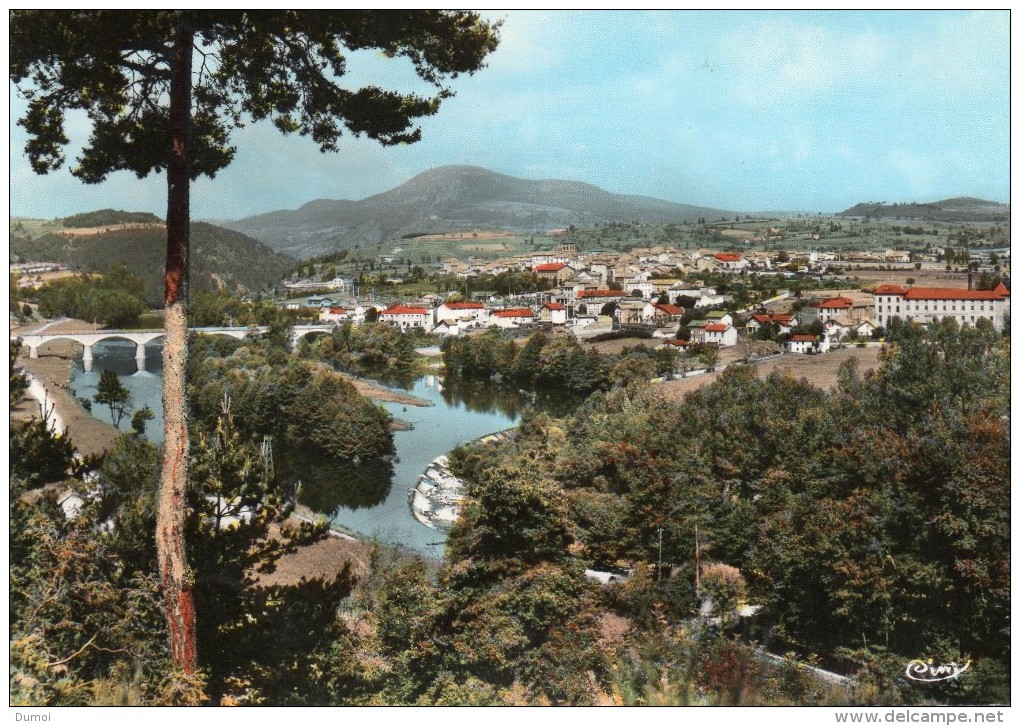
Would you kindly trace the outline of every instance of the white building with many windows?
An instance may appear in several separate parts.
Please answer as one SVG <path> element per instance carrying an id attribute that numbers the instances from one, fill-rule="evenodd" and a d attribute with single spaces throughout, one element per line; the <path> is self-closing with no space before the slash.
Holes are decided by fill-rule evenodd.
<path id="1" fill-rule="evenodd" d="M 967 290 L 963 289 L 915 287 L 905 288 L 895 285 L 880 285 L 875 291 L 875 317 L 879 325 L 884 327 L 894 317 L 926 324 L 936 319 L 953 318 L 960 324 L 974 325 L 981 318 L 989 319 L 997 331 L 1002 331 L 1005 316 L 1010 312 L 1010 292 L 1001 282 L 994 290 Z"/>

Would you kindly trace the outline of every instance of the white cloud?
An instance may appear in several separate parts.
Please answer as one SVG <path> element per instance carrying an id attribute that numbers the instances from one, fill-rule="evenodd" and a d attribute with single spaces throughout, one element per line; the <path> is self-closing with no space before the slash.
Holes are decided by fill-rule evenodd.
<path id="1" fill-rule="evenodd" d="M 483 12 L 482 17 L 489 21 L 503 21 L 499 31 L 500 41 L 496 51 L 489 56 L 485 73 L 503 73 L 510 74 L 555 68 L 563 62 L 564 40 L 570 16 L 562 12 L 550 11 L 535 11 L 531 12 Z"/>
<path id="2" fill-rule="evenodd" d="M 883 63 L 889 52 L 879 37 L 873 35 L 845 36 L 818 25 L 803 25 L 792 22 L 768 21 L 751 30 L 746 29 L 727 35 L 718 51 L 722 60 L 720 64 L 728 82 L 726 88 L 731 98 L 751 106 L 770 106 L 827 92 L 850 84 L 856 79 L 872 75 Z"/>
<path id="3" fill-rule="evenodd" d="M 840 92 L 861 92 L 868 98 L 915 100 L 926 98 L 972 96 L 980 89 L 997 86 L 1004 92 L 1008 82 L 1008 15 L 1003 13 L 888 15 L 876 11 L 867 16 L 871 26 L 844 30 L 832 21 L 833 15 L 825 15 L 825 25 L 812 15 L 771 16 L 759 23 L 753 14 L 746 16 L 750 22 L 724 36 L 716 52 L 727 80 L 726 89 L 732 99 L 754 107 L 774 106 Z"/>
<path id="4" fill-rule="evenodd" d="M 894 176 L 899 176 L 905 184 L 908 191 L 920 197 L 925 197 L 938 189 L 939 175 L 943 165 L 930 158 L 922 156 L 910 150 L 904 149 L 894 149 L 887 153 L 886 158 L 888 165 Z"/>

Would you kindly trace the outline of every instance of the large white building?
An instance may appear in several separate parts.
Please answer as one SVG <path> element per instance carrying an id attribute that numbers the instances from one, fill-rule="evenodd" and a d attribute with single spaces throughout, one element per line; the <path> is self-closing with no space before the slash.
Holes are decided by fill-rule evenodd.
<path id="1" fill-rule="evenodd" d="M 996 330 L 1002 331 L 1005 316 L 1010 312 L 1010 292 L 1001 282 L 994 290 L 970 290 L 949 288 L 903 287 L 888 284 L 880 285 L 875 291 L 875 318 L 883 328 L 894 317 L 926 324 L 936 319 L 953 318 L 960 324 L 974 325 L 978 319 L 985 318 L 990 320 Z"/>
<path id="2" fill-rule="evenodd" d="M 488 325 L 489 319 L 488 310 L 480 303 L 476 301 L 463 301 L 461 302 L 445 302 L 437 308 L 436 316 L 437 322 L 445 321 L 449 324 L 458 324 L 462 328 L 484 326 Z"/>
<path id="3" fill-rule="evenodd" d="M 379 313 L 379 320 L 405 331 L 417 328 L 425 330 L 431 330 L 431 312 L 428 308 L 399 305 L 394 305 Z"/>

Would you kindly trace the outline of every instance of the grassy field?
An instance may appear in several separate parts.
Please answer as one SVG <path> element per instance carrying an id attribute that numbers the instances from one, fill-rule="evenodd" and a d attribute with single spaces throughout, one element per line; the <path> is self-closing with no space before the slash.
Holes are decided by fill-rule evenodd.
<path id="1" fill-rule="evenodd" d="M 512 245 L 504 243 L 481 243 L 472 242 L 460 244 L 460 249 L 465 252 L 482 253 L 510 253 L 515 249 Z"/>
<path id="2" fill-rule="evenodd" d="M 31 282 L 31 287 L 39 287 L 50 282 L 73 277 L 79 273 L 72 270 L 62 270 L 29 274 L 21 276 L 21 280 L 27 280 Z"/>
<path id="3" fill-rule="evenodd" d="M 61 228 L 53 230 L 53 233 L 68 237 L 84 237 L 93 236 L 107 232 L 128 229 L 165 229 L 166 225 L 162 223 L 120 223 L 102 226 L 78 228 Z"/>
<path id="4" fill-rule="evenodd" d="M 510 239 L 515 237 L 514 233 L 504 231 L 486 230 L 475 230 L 468 232 L 457 232 L 429 235 L 423 235 L 413 239 L 427 241 L 455 241 L 474 240 L 481 241 L 497 239 Z"/>
<path id="5" fill-rule="evenodd" d="M 778 371 L 798 379 L 805 379 L 813 386 L 826 390 L 835 387 L 837 380 L 837 372 L 842 363 L 850 359 L 857 359 L 859 366 L 859 371 L 862 375 L 867 370 L 878 369 L 880 348 L 876 347 L 866 348 L 846 348 L 819 355 L 787 354 L 755 366 L 760 376 L 764 376 L 774 371 Z M 694 377 L 654 384 L 656 393 L 667 400 L 676 401 L 681 399 L 689 392 L 710 384 L 719 377 L 722 373 L 710 373 Z"/>
<path id="6" fill-rule="evenodd" d="M 48 234 L 62 231 L 65 229 L 59 220 L 50 220 L 16 217 L 10 218 L 10 232 L 14 234 L 32 239 Z"/>
<path id="7" fill-rule="evenodd" d="M 487 230 L 475 230 L 453 233 L 430 235 L 387 242 L 363 247 L 355 255 L 364 258 L 374 258 L 384 254 L 411 259 L 416 265 L 425 262 L 437 262 L 446 257 L 465 259 L 470 256 L 483 260 L 492 260 L 509 256 L 537 251 L 557 249 L 561 242 L 559 238 L 539 234 L 527 235 Z"/>
<path id="8" fill-rule="evenodd" d="M 968 274 L 964 272 L 950 272 L 943 270 L 921 269 L 923 270 L 856 270 L 848 271 L 849 275 L 858 279 L 863 287 L 869 287 L 881 284 L 897 284 L 906 287 L 908 279 L 913 279 L 916 286 L 929 287 L 958 288 L 966 289 L 968 285 Z"/>

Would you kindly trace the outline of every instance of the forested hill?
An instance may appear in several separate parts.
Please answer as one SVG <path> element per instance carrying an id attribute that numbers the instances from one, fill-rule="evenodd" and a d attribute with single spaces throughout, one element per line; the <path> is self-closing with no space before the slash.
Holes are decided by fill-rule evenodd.
<path id="1" fill-rule="evenodd" d="M 998 223 L 1010 221 L 1010 205 L 969 197 L 957 197 L 930 203 L 887 204 L 883 202 L 862 202 L 842 212 L 837 216 L 850 217 L 912 219 L 949 222 L 994 222 Z"/>
<path id="2" fill-rule="evenodd" d="M 359 201 L 322 199 L 310 202 L 296 210 L 281 210 L 239 220 L 225 225 L 258 238 L 276 250 L 304 259 L 361 244 L 374 244 L 408 235 L 478 229 L 494 229 L 527 232 L 572 226 L 588 226 L 614 221 L 658 223 L 696 222 L 701 217 L 711 220 L 734 216 L 729 211 L 674 203 L 648 197 L 614 194 L 593 185 L 574 181 L 521 179 L 470 166 L 444 166 L 427 171 L 391 190 Z"/>
<path id="3" fill-rule="evenodd" d="M 123 224 L 162 224 L 163 220 L 150 212 L 131 212 L 120 210 L 107 209 L 98 210 L 74 215 L 62 219 L 61 224 L 66 228 L 92 228 Z"/>
<path id="4" fill-rule="evenodd" d="M 162 300 L 166 247 L 166 227 L 160 222 L 123 222 L 114 217 L 93 231 L 79 228 L 62 233 L 58 228 L 33 237 L 30 226 L 16 223 L 12 225 L 10 255 L 12 260 L 41 260 L 62 262 L 82 270 L 103 272 L 118 260 L 146 280 L 146 297 L 149 304 L 159 306 Z M 256 240 L 237 232 L 197 221 L 191 225 L 191 283 L 193 291 L 223 288 L 244 292 L 258 291 L 276 282 L 292 268 L 294 260 L 271 250 Z"/>

